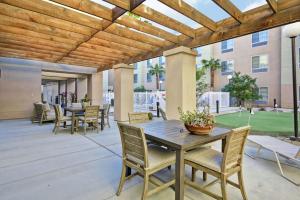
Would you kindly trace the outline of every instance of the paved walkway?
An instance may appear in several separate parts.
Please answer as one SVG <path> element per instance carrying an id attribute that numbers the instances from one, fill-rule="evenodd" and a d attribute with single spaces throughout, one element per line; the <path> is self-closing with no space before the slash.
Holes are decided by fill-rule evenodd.
<path id="1" fill-rule="evenodd" d="M 125 184 L 125 187 L 119 198 L 114 195 L 118 185 L 121 167 L 121 150 L 119 134 L 114 121 L 111 128 L 106 127 L 104 131 L 97 134 L 91 130 L 86 136 L 78 134 L 70 135 L 69 130 L 65 130 L 55 135 L 51 132 L 54 124 L 48 124 L 40 126 L 27 120 L 12 120 L 10 121 L 0 121 L 0 199 L 3 200 L 71 200 L 129 199 L 130 200 L 140 199 L 142 188 L 142 179 L 138 177 L 132 179 Z M 300 194 L 300 188 L 293 185 L 288 182 L 280 176 L 276 165 L 272 162 L 261 159 L 253 160 L 245 155 L 245 179 L 247 192 L 250 200 L 293 200 L 299 198 Z M 186 187 L 185 199 L 200 199 L 207 200 L 211 198 L 190 188 Z M 168 189 L 148 198 L 150 199 L 165 200 L 174 199 L 174 190 Z M 296 180 L 300 181 L 300 170 L 292 167 L 284 166 L 287 174 L 291 176 Z M 242 199 L 238 190 L 228 185 L 229 200 L 235 200 Z M 159 176 L 164 179 L 174 176 L 174 166 L 171 171 L 167 170 L 160 171 Z M 271 158 L 269 152 L 263 152 L 262 157 L 267 158 Z M 211 190 L 220 191 L 218 184 L 210 188 Z M 254 149 L 249 145 L 246 152 L 253 153 Z M 197 181 L 201 182 L 201 175 L 199 172 Z M 186 167 L 188 177 L 190 174 L 190 168 Z M 221 146 L 217 142 L 216 147 Z"/>

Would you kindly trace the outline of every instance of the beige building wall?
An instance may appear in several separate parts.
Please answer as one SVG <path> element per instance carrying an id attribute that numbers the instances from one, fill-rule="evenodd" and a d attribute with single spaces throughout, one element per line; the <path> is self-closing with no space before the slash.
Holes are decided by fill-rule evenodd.
<path id="1" fill-rule="evenodd" d="M 34 66 L 19 66 L 15 64 L 6 64 L 0 63 L 1 74 L 0 81 L 0 120 L 7 119 L 26 118 L 30 118 L 32 115 L 33 107 L 33 103 L 41 101 L 41 69 Z"/>
<path id="2" fill-rule="evenodd" d="M 287 38 L 282 35 L 282 39 L 281 44 L 282 48 L 281 49 L 281 84 L 281 94 L 282 104 L 289 108 L 293 108 L 293 99 L 292 78 L 292 58 L 291 39 Z M 296 47 L 295 52 L 296 52 L 297 78 L 297 86 L 298 100 L 299 102 L 299 97 L 300 89 L 299 91 L 300 81 L 300 57 L 299 59 L 300 53 L 300 38 L 299 35 L 296 39 Z"/>
<path id="3" fill-rule="evenodd" d="M 281 90 L 281 77 L 280 73 L 281 69 L 281 58 L 280 54 L 281 42 L 281 27 L 268 30 L 268 43 L 265 45 L 254 47 L 252 47 L 252 34 L 237 38 L 234 39 L 234 45 L 233 52 L 221 53 L 221 43 L 213 44 L 214 57 L 220 59 L 221 61 L 232 60 L 234 61 L 234 71 L 239 72 L 243 74 L 248 74 L 252 77 L 257 78 L 257 83 L 258 87 L 268 87 L 268 104 L 264 104 L 264 106 L 273 106 L 273 99 L 276 99 L 279 106 L 281 104 L 280 100 Z M 268 55 L 268 72 L 262 72 L 252 73 L 252 56 L 256 56 L 259 55 Z M 215 77 L 215 86 L 217 91 L 222 89 L 229 81 L 226 75 L 222 75 L 221 71 L 220 69 Z"/>

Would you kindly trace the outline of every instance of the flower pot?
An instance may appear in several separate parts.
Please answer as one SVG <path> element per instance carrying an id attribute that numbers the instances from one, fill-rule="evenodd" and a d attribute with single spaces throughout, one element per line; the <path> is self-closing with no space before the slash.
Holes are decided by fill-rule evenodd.
<path id="1" fill-rule="evenodd" d="M 207 126 L 203 127 L 194 125 L 191 125 L 185 124 L 186 129 L 193 134 L 200 135 L 207 135 L 212 131 L 213 127 L 212 125 Z"/>

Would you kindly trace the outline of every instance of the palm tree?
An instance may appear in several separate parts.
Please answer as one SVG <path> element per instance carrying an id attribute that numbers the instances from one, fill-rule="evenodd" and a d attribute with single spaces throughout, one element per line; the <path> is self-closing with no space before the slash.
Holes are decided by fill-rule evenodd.
<path id="1" fill-rule="evenodd" d="M 210 72 L 211 77 L 210 82 L 210 87 L 213 88 L 214 88 L 214 82 L 215 72 L 216 70 L 221 68 L 220 60 L 218 59 L 210 58 L 212 59 L 208 60 L 203 59 L 202 62 L 202 66 L 204 70 L 210 69 L 211 74 Z"/>
<path id="2" fill-rule="evenodd" d="M 159 64 L 155 64 L 154 68 L 152 65 L 148 72 L 153 76 L 154 74 L 156 77 L 156 89 L 159 90 L 159 75 L 165 73 L 165 69 L 160 65 Z"/>

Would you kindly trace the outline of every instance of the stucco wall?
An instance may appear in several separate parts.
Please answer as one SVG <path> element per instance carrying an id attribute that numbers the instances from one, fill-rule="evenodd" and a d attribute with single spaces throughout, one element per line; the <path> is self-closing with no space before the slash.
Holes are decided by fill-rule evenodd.
<path id="1" fill-rule="evenodd" d="M 32 115 L 33 107 L 33 103 L 41 100 L 41 68 L 34 66 L 19 66 L 12 64 L 6 64 L 0 63 L 1 74 L 0 83 L 0 119 L 30 118 Z"/>

